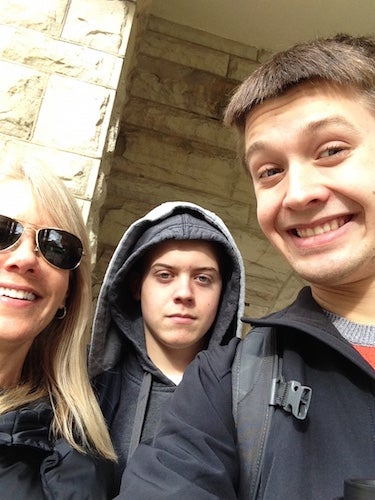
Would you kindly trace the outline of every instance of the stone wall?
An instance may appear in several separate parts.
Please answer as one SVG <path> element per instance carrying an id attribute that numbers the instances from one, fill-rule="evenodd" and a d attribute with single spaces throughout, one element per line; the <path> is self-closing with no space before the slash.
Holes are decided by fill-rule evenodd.
<path id="1" fill-rule="evenodd" d="M 247 273 L 246 313 L 257 316 L 280 307 L 291 300 L 302 283 L 263 238 L 256 221 L 254 199 L 249 180 L 238 163 L 234 134 L 222 127 L 222 113 L 232 89 L 251 72 L 266 55 L 259 48 L 247 46 L 147 15 L 151 0 L 49 0 L 45 3 L 26 0 L 8 0 L 0 7 L 0 145 L 3 150 L 48 163 L 64 179 L 79 201 L 90 232 L 97 264 L 94 270 L 94 297 L 98 293 L 106 267 L 116 245 L 129 224 L 156 205 L 167 200 L 189 200 L 202 205 L 220 215 L 232 231 L 244 256 Z"/>
<path id="2" fill-rule="evenodd" d="M 137 41 L 136 56 L 128 83 L 128 91 L 109 179 L 107 196 L 101 214 L 98 260 L 94 277 L 96 294 L 99 289 L 106 267 L 116 245 L 129 224 L 159 203 L 169 200 L 185 200 L 197 203 L 213 211 L 222 217 L 232 232 L 244 257 L 247 275 L 246 313 L 258 316 L 289 303 L 302 283 L 264 238 L 257 225 L 255 203 L 249 179 L 237 160 L 235 134 L 222 126 L 222 113 L 231 92 L 267 55 L 257 48 L 247 46 L 150 16 L 147 29 Z"/>
<path id="3" fill-rule="evenodd" d="M 142 27 L 142 12 L 147 11 L 150 0 L 127 1 L 121 0 L 54 0 L 42 1 L 20 0 L 5 0 L 0 5 L 0 148 L 5 151 L 48 163 L 67 183 L 78 199 L 92 236 L 92 243 L 95 251 L 99 207 L 104 199 L 104 175 L 109 172 L 111 159 L 118 131 L 119 118 L 126 93 L 126 79 L 138 26 Z"/>

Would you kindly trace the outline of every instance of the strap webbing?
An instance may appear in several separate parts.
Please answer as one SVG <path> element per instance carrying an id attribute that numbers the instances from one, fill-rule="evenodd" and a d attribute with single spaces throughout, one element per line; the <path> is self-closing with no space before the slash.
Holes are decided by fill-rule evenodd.
<path id="1" fill-rule="evenodd" d="M 128 456 L 128 460 L 130 459 L 140 442 L 141 437 L 145 419 L 147 406 L 149 398 L 152 381 L 152 376 L 149 372 L 145 372 L 143 378 L 137 402 L 137 405 L 134 422 L 129 449 Z"/>

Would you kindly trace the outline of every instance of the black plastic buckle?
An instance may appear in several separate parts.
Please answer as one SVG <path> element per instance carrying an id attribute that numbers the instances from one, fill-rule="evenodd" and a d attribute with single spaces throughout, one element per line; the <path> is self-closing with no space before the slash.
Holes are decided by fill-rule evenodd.
<path id="1" fill-rule="evenodd" d="M 310 403 L 312 394 L 312 390 L 310 387 L 301 385 L 300 382 L 292 380 L 292 381 L 285 382 L 281 376 L 277 378 L 273 379 L 271 393 L 270 405 L 277 406 L 281 406 L 285 411 L 290 412 L 298 419 L 303 420 L 306 418 Z"/>

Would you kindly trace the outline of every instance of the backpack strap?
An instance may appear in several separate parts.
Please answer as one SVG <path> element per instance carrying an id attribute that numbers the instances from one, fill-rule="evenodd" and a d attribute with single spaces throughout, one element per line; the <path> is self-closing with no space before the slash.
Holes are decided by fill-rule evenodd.
<path id="1" fill-rule="evenodd" d="M 232 368 L 232 381 L 233 415 L 237 430 L 237 446 L 240 464 L 240 477 L 238 497 L 243 498 L 255 499 L 259 488 L 262 459 L 274 407 L 269 404 L 272 390 L 273 380 L 279 376 L 279 360 L 276 347 L 276 336 L 272 328 L 265 327 L 254 329 L 239 343 Z"/>
<path id="2" fill-rule="evenodd" d="M 237 430 L 237 446 L 240 464 L 239 498 L 255 499 L 258 493 L 265 447 L 275 406 L 279 406 L 284 410 L 292 413 L 294 417 L 302 420 L 306 418 L 312 394 L 312 389 L 294 380 L 286 382 L 282 373 L 282 354 L 281 349 L 277 344 L 277 339 L 275 329 L 271 327 L 257 327 L 249 333 L 246 337 L 238 346 L 232 368 L 232 385 L 233 415 Z"/>
<path id="3" fill-rule="evenodd" d="M 138 398 L 136 410 L 130 443 L 129 448 L 127 460 L 129 461 L 134 452 L 138 446 L 141 440 L 142 433 L 147 411 L 147 407 L 150 394 L 151 390 L 152 380 L 152 375 L 148 372 L 144 372 L 144 374 Z"/>

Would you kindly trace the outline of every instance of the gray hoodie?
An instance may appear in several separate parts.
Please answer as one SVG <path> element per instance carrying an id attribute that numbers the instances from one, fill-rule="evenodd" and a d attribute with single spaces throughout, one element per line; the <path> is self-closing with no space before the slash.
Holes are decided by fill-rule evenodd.
<path id="1" fill-rule="evenodd" d="M 129 284 L 129 273 L 149 248 L 166 240 L 201 240 L 218 242 L 224 250 L 225 258 L 221 298 L 216 318 L 207 335 L 207 348 L 221 344 L 227 344 L 232 337 L 241 335 L 241 319 L 244 302 L 244 271 L 242 258 L 231 234 L 221 219 L 213 213 L 194 204 L 186 202 L 166 202 L 152 210 L 143 217 L 132 224 L 122 237 L 109 264 L 99 296 L 94 320 L 92 341 L 89 354 L 89 370 L 99 397 L 103 411 L 108 423 L 115 448 L 119 456 L 120 474 L 138 443 L 153 436 L 156 432 L 161 410 L 177 386 L 155 366 L 147 354 L 140 305 L 133 297 Z"/>

